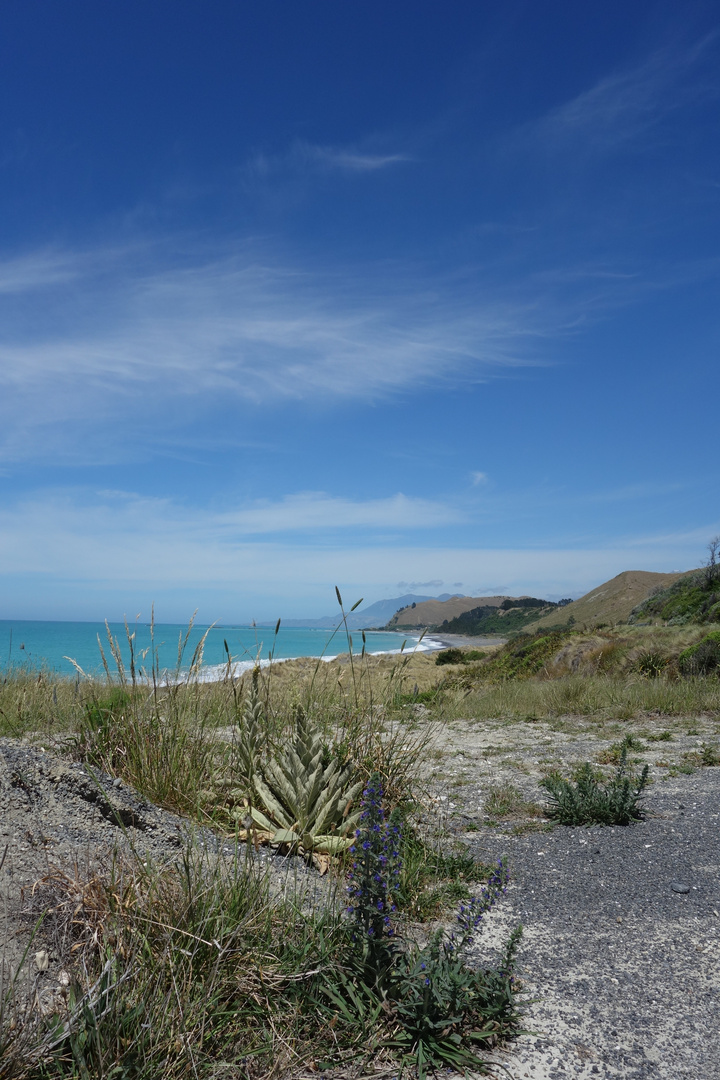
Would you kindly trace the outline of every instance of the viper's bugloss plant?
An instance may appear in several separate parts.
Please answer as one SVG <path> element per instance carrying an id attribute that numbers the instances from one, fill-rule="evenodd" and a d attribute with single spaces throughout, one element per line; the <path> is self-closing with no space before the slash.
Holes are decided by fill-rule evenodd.
<path id="1" fill-rule="evenodd" d="M 473 1052 L 473 1046 L 492 1041 L 502 1034 L 507 1036 L 517 1029 L 517 1009 L 513 971 L 514 961 L 522 932 L 520 926 L 511 934 L 499 969 L 479 969 L 468 964 L 467 951 L 487 912 L 506 891 L 509 875 L 507 865 L 501 859 L 479 895 L 460 905 L 456 918 L 456 927 L 450 932 L 438 930 L 423 949 L 410 949 L 401 956 L 395 980 L 400 991 L 394 1003 L 396 1014 L 402 1025 L 390 1044 L 409 1055 L 422 1078 L 428 1068 L 441 1064 L 459 1069 L 480 1068 L 483 1064 Z"/>
<path id="2" fill-rule="evenodd" d="M 367 976 L 372 974 L 372 982 L 383 981 L 392 960 L 395 931 L 394 918 L 397 908 L 395 900 L 400 886 L 400 870 L 401 866 L 400 845 L 401 839 L 399 823 L 386 819 L 383 803 L 383 789 L 380 777 L 375 773 L 363 791 L 359 823 L 350 852 L 352 859 L 348 888 L 348 913 L 351 917 L 353 926 L 352 939 L 362 953 Z"/>
<path id="3" fill-rule="evenodd" d="M 400 863 L 400 828 L 398 824 L 386 821 L 382 802 L 383 792 L 380 777 L 374 776 L 363 792 L 360 820 L 350 852 L 353 858 L 349 875 L 348 895 L 350 899 L 348 911 L 354 918 L 358 935 L 377 939 L 384 934 L 392 936 L 391 914 L 397 909 L 392 896 L 399 889 Z"/>
<path id="4" fill-rule="evenodd" d="M 506 891 L 509 875 L 506 864 L 500 860 L 479 894 L 460 904 L 453 930 L 438 930 L 423 949 L 402 939 L 396 902 L 401 878 L 401 834 L 399 824 L 384 813 L 381 779 L 374 775 L 363 791 L 361 812 L 351 851 L 353 859 L 349 873 L 348 904 L 350 952 L 340 968 L 337 980 L 324 985 L 323 996 L 336 1014 L 348 1020 L 356 1012 L 376 1018 L 386 1029 L 385 1045 L 401 1052 L 405 1061 L 416 1067 L 421 1080 L 429 1069 L 441 1065 L 481 1071 L 483 1064 L 473 1050 L 517 1032 L 518 1012 L 512 968 L 521 933 L 519 926 L 508 940 L 500 969 L 488 969 L 469 964 L 468 951 L 486 913 Z"/>
<path id="5" fill-rule="evenodd" d="M 577 770 L 575 782 L 552 774 L 539 783 L 548 792 L 549 800 L 546 814 L 563 825 L 578 826 L 595 824 L 625 826 L 644 817 L 641 802 L 643 793 L 649 782 L 649 765 L 645 765 L 640 775 L 629 775 L 627 771 L 627 745 L 622 744 L 619 763 L 615 774 L 605 782 L 599 780 L 591 764 L 586 762 Z"/>

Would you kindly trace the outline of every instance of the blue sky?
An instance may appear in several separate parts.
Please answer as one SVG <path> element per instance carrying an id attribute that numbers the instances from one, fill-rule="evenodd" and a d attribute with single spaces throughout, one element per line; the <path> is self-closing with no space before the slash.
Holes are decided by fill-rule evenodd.
<path id="1" fill-rule="evenodd" d="M 577 596 L 624 569 L 675 570 L 699 565 L 720 524 L 718 437 L 720 310 L 720 16 L 715 3 L 438 2 L 177 0 L 126 3 L 28 0 L 0 9 L 0 612 L 4 618 L 116 618 L 156 608 L 159 619 L 245 620 L 332 612 L 336 583 L 350 603 L 415 591 Z"/>

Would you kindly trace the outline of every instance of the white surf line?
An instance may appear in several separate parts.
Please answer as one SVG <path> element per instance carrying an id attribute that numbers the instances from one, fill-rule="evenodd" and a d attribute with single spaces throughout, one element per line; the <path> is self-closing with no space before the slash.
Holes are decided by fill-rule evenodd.
<path id="1" fill-rule="evenodd" d="M 233 678 L 237 678 L 256 667 L 263 669 L 275 664 L 302 659 L 317 660 L 328 664 L 347 652 L 330 655 L 262 658 L 255 660 L 233 661 L 228 671 L 228 663 L 204 666 L 194 676 L 188 671 L 175 674 L 171 677 L 169 672 L 163 672 L 163 685 L 174 685 L 179 682 L 191 682 L 207 683 L 221 681 L 229 675 Z M 443 649 L 443 644 L 432 639 L 414 637 L 406 639 L 414 642 L 413 647 L 381 650 L 365 653 L 369 656 L 394 655 L 410 655 Z M 353 658 L 359 660 L 362 654 L 353 650 Z"/>

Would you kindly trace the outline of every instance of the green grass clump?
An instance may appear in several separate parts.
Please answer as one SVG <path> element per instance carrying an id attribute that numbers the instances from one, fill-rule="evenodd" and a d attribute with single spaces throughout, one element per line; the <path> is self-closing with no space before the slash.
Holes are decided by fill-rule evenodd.
<path id="1" fill-rule="evenodd" d="M 47 1016 L 16 1014 L 0 1037 L 5 1042 L 1 1074 L 14 1080 L 180 1080 L 217 1075 L 218 1068 L 232 1074 L 252 1062 L 253 1076 L 269 1076 L 278 1068 L 311 1061 L 321 1050 L 317 1016 L 307 993 L 319 966 L 333 963 L 342 930 L 338 916 L 329 906 L 301 914 L 300 902 L 273 900 L 268 877 L 251 862 L 238 858 L 225 860 L 189 847 L 173 867 L 116 863 L 107 876 L 80 881 L 57 873 L 35 900 L 53 913 L 47 931 L 70 946 L 63 961 L 72 975 L 67 1006 Z M 288 1032 L 295 1047 L 290 1053 L 286 1039 Z"/>
<path id="2" fill-rule="evenodd" d="M 627 775 L 627 749 L 623 749 L 618 767 L 613 777 L 604 783 L 590 763 L 586 762 L 577 770 L 574 782 L 557 775 L 546 776 L 540 783 L 549 794 L 549 805 L 546 812 L 548 816 L 563 825 L 576 826 L 597 824 L 625 826 L 644 817 L 639 803 L 648 781 L 649 766 L 645 765 L 639 777 Z"/>
<path id="3" fill-rule="evenodd" d="M 396 814 L 392 820 L 400 823 L 400 837 L 401 869 L 399 877 L 399 887 L 396 901 L 398 908 L 412 918 L 421 922 L 438 917 L 450 906 L 470 896 L 470 884 L 486 881 L 493 868 L 478 862 L 463 847 L 453 851 L 442 850 L 430 844 L 409 822 L 406 814 Z"/>
<path id="4" fill-rule="evenodd" d="M 54 672 L 21 666 L 12 666 L 3 671 L 0 677 L 0 736 L 21 737 L 31 732 L 50 737 L 75 729 L 91 696 L 85 684 L 78 679 L 63 678 Z"/>
<path id="5" fill-rule="evenodd" d="M 518 787 L 508 781 L 488 785 L 486 791 L 484 805 L 486 817 L 492 820 L 505 819 L 516 817 L 534 817 L 542 814 L 542 807 L 526 798 Z"/>
<path id="6" fill-rule="evenodd" d="M 626 735 L 623 740 L 613 744 L 606 750 L 599 754 L 597 759 L 600 764 L 618 764 L 629 751 L 634 751 L 639 752 L 648 749 L 640 739 L 632 735 Z"/>
<path id="7" fill-rule="evenodd" d="M 641 674 L 650 678 L 656 678 L 666 669 L 670 661 L 668 657 L 656 651 L 648 650 L 640 654 L 636 661 L 636 670 Z"/>

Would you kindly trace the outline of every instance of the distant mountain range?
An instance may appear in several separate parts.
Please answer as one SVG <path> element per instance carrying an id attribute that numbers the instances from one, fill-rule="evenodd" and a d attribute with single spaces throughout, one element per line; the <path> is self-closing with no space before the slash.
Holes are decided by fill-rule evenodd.
<path id="1" fill-rule="evenodd" d="M 436 597 L 423 595 L 407 594 L 399 597 L 380 600 L 365 608 L 360 608 L 347 615 L 348 628 L 355 630 L 384 627 L 398 610 L 416 604 L 431 600 L 446 601 L 463 595 L 446 593 Z M 297 619 L 282 619 L 282 626 L 318 629 L 334 628 L 340 622 L 341 616 L 339 608 L 336 614 L 317 618 Z M 269 623 L 257 625 L 272 625 Z"/>

